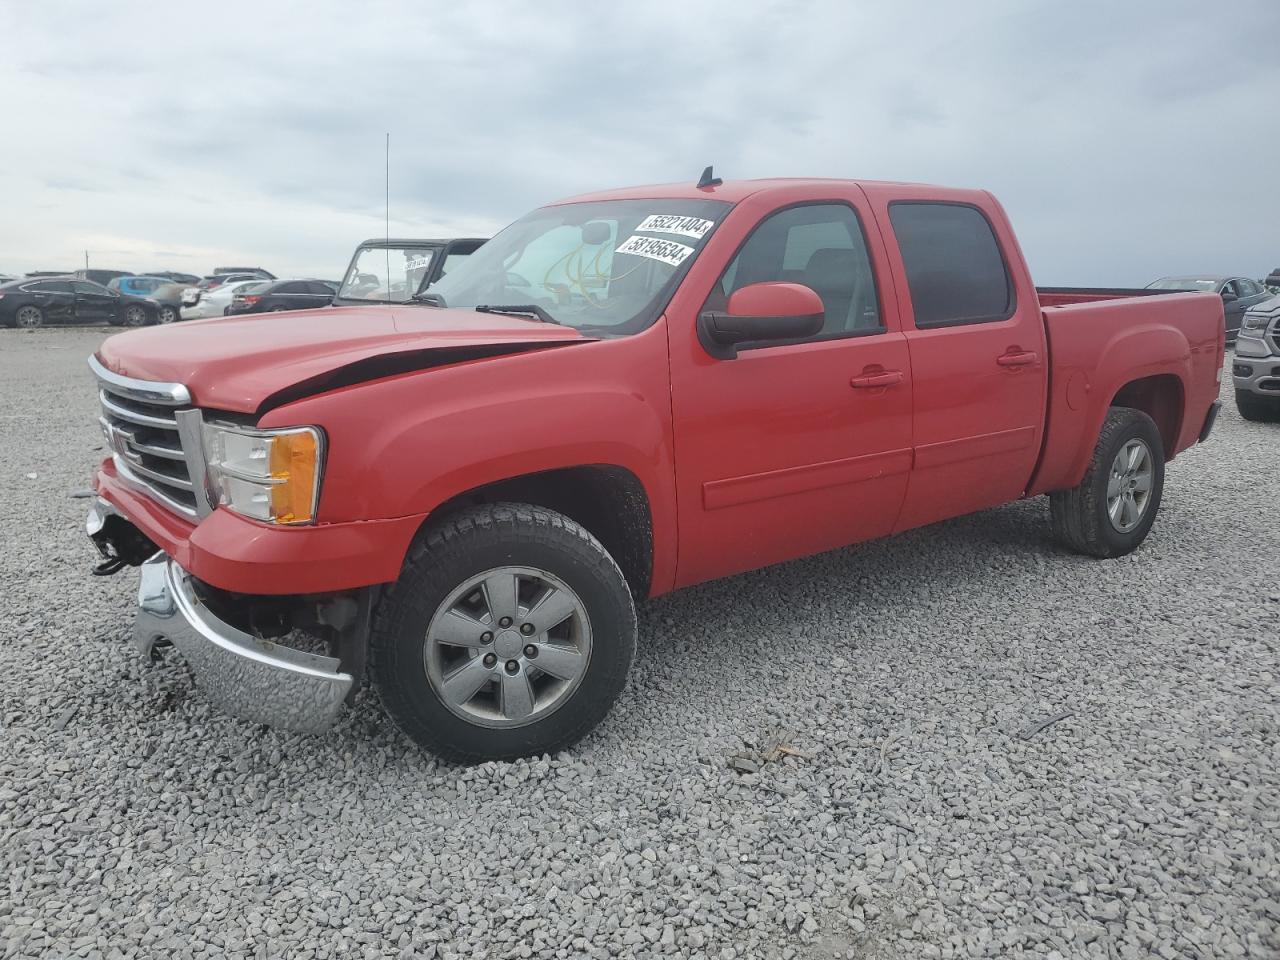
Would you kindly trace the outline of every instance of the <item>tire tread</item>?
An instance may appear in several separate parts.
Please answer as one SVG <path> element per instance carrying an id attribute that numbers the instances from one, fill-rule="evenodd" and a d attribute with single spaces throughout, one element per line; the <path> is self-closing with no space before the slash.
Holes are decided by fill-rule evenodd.
<path id="1" fill-rule="evenodd" d="M 597 564 L 607 564 L 609 575 L 617 581 L 626 597 L 624 629 L 620 632 L 625 654 L 606 679 L 606 711 L 621 693 L 634 652 L 637 621 L 634 603 L 621 570 L 599 541 L 578 523 L 557 512 L 530 504 L 502 502 L 468 508 L 428 528 L 412 544 L 399 580 L 388 588 L 377 605 L 370 634 L 369 667 L 374 689 L 384 708 L 404 734 L 446 761 L 465 763 L 510 759 L 526 755 L 523 751 L 499 755 L 474 753 L 446 740 L 414 713 L 403 686 L 384 681 L 400 667 L 394 660 L 394 644 L 380 642 L 395 637 L 406 606 L 398 599 L 437 564 L 448 566 L 451 558 L 459 558 L 474 535 L 504 531 L 542 542 L 545 546 L 578 551 L 580 559 Z M 571 746 L 598 724 L 601 717 L 584 710 L 581 721 L 541 750 L 551 754 Z"/>

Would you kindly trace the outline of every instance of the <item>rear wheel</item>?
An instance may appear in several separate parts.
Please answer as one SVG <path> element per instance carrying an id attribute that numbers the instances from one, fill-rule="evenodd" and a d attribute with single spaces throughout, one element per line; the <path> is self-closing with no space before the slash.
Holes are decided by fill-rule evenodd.
<path id="1" fill-rule="evenodd" d="M 370 674 L 383 704 L 402 730 L 415 742 L 446 759 L 473 762 L 554 753 L 576 742 L 605 717 L 624 686 L 634 650 L 636 622 L 631 595 L 616 562 L 589 532 L 560 513 L 525 504 L 495 504 L 468 509 L 428 533 L 413 550 L 399 578 L 379 604 L 370 641 Z"/>
<path id="2" fill-rule="evenodd" d="M 1280 421 L 1280 398 L 1261 397 L 1251 392 L 1237 389 L 1235 393 L 1237 408 L 1243 418 L 1250 421 L 1259 422 Z"/>
<path id="3" fill-rule="evenodd" d="M 157 311 L 157 322 L 161 324 L 168 324 L 176 322 L 179 318 L 179 314 L 177 310 L 171 306 L 161 305 Z"/>
<path id="4" fill-rule="evenodd" d="M 34 328 L 42 326 L 44 322 L 44 315 L 40 307 L 33 305 L 24 305 L 15 311 L 15 326 L 22 328 Z"/>
<path id="5" fill-rule="evenodd" d="M 1070 490 L 1050 494 L 1051 523 L 1055 537 L 1066 546 L 1078 552 L 1106 558 L 1121 556 L 1137 548 L 1148 534 L 1160 506 L 1164 476 L 1164 456 L 1162 440 L 1154 421 L 1145 413 L 1131 408 L 1115 407 L 1110 409 L 1100 432 L 1093 456 L 1080 485 Z"/>

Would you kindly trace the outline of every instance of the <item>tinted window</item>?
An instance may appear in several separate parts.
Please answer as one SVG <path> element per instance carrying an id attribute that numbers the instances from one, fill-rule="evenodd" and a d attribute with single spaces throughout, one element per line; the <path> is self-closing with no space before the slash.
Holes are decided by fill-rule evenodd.
<path id="1" fill-rule="evenodd" d="M 1013 308 L 1013 287 L 990 224 L 976 208 L 958 204 L 899 202 L 889 204 L 890 217 L 904 263 L 917 327 L 1002 320 L 1010 315 Z"/>
<path id="2" fill-rule="evenodd" d="M 291 294 L 308 293 L 307 284 L 300 282 L 289 282 L 278 285 L 275 289 L 269 291 L 273 294 Z"/>
<path id="3" fill-rule="evenodd" d="M 856 213 L 848 205 L 832 203 L 793 207 L 771 215 L 756 228 L 725 271 L 707 306 L 711 309 L 724 309 L 732 292 L 753 283 L 779 281 L 801 283 L 813 289 L 823 300 L 825 317 L 822 331 L 814 339 L 825 339 L 881 331 L 877 291 L 861 225 Z"/>
<path id="4" fill-rule="evenodd" d="M 34 284 L 29 284 L 25 287 L 26 291 L 44 293 L 71 293 L 72 289 L 70 283 L 66 281 L 42 281 Z"/>
<path id="5" fill-rule="evenodd" d="M 317 296 L 332 297 L 335 292 L 325 284 L 318 282 L 312 282 L 308 284 L 310 293 Z"/>
<path id="6" fill-rule="evenodd" d="M 84 281 L 73 281 L 72 285 L 75 293 L 94 295 L 108 295 L 108 290 L 104 287 L 96 283 Z"/>

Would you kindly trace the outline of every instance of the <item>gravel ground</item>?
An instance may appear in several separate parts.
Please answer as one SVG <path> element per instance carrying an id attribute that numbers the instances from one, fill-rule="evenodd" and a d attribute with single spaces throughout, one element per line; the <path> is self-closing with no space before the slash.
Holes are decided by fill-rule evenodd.
<path id="1" fill-rule="evenodd" d="M 0 637 L 0 956 L 929 958 L 934 957 L 1274 957 L 1280 954 L 1280 570 L 1280 427 L 1245 423 L 1228 402 L 1213 440 L 1172 465 L 1161 517 L 1139 553 L 1116 561 L 1082 560 L 1052 546 L 1044 501 L 1020 503 L 899 537 L 686 591 L 642 607 L 640 652 L 631 683 L 608 723 L 571 753 L 555 759 L 452 769 L 416 752 L 365 699 L 332 734 L 309 739 L 246 724 L 211 712 L 176 656 L 148 668 L 128 645 L 136 574 L 94 580 L 79 497 L 101 448 L 85 360 L 106 330 L 0 331 L 0 473 L 4 625 Z"/>

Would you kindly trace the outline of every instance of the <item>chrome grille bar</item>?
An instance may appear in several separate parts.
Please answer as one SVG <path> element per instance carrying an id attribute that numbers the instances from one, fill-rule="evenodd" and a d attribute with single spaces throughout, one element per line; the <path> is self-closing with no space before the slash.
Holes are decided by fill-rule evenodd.
<path id="1" fill-rule="evenodd" d="M 91 357 L 88 364 L 98 381 L 101 410 L 100 422 L 111 450 L 118 475 L 127 484 L 147 494 L 166 507 L 192 520 L 205 516 L 213 509 L 206 487 L 201 411 L 191 408 L 191 393 L 181 384 L 137 380 L 106 369 L 96 357 Z"/>

